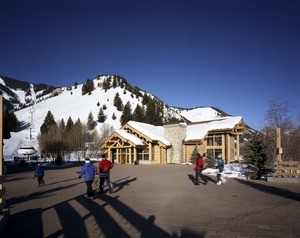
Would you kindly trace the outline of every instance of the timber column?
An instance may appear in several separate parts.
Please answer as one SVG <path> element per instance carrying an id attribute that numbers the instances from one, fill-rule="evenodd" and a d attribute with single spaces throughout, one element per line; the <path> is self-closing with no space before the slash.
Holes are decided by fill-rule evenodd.
<path id="1" fill-rule="evenodd" d="M 277 128 L 276 131 L 277 147 L 277 162 L 281 162 L 282 160 L 282 154 L 281 139 L 281 129 L 279 128 Z"/>

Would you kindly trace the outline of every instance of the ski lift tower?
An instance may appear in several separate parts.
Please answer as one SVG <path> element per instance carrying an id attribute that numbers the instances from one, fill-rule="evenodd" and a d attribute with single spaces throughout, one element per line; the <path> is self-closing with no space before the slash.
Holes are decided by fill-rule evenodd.
<path id="1" fill-rule="evenodd" d="M 29 139 L 31 140 L 33 139 L 32 134 L 34 132 L 35 126 L 34 120 L 35 116 L 35 101 L 34 103 L 29 111 L 30 122 L 30 126 L 29 131 L 30 129 L 30 135 Z"/>
<path id="2" fill-rule="evenodd" d="M 32 140 L 33 140 L 32 133 L 34 132 L 35 128 L 35 111 L 36 99 L 36 95 L 34 89 L 34 87 L 31 83 L 30 87 L 32 98 L 32 105 L 29 111 L 29 116 L 30 126 L 29 131 L 30 129 L 30 135 L 29 139 Z"/>

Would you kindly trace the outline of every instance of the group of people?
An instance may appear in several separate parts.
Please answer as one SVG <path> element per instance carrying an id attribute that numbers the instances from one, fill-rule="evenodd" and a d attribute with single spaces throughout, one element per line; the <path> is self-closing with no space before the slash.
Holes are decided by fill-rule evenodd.
<path id="1" fill-rule="evenodd" d="M 106 158 L 106 154 L 102 154 L 98 164 L 98 168 L 92 163 L 89 158 L 85 158 L 85 163 L 82 167 L 78 173 L 80 180 L 83 176 L 86 184 L 87 192 L 87 197 L 95 199 L 94 189 L 93 191 L 92 185 L 95 179 L 95 175 L 99 175 L 100 180 L 99 185 L 99 194 L 104 194 L 104 185 L 105 181 L 109 188 L 109 192 L 112 193 L 113 191 L 113 186 L 110 180 L 110 171 L 114 165 L 111 161 Z M 206 176 L 203 174 L 204 166 L 204 161 L 203 156 L 206 156 L 206 154 L 201 155 L 197 154 L 196 164 L 195 171 L 195 185 L 199 185 L 199 176 L 203 181 L 206 185 L 208 181 Z M 226 183 L 226 179 L 222 177 L 222 175 L 224 168 L 224 161 L 220 153 L 217 157 L 217 161 L 216 165 L 217 171 L 217 180 L 216 184 L 219 185 Z M 35 169 L 35 174 L 34 178 L 38 177 L 37 178 L 39 187 L 40 186 L 46 185 L 43 179 L 44 175 L 44 170 L 43 165 L 39 164 Z"/>
<path id="2" fill-rule="evenodd" d="M 208 181 L 206 177 L 203 173 L 204 167 L 204 161 L 203 156 L 206 156 L 206 154 L 203 154 L 202 156 L 199 154 L 197 154 L 196 164 L 195 171 L 195 185 L 199 185 L 199 176 L 203 181 L 205 186 L 205 183 L 206 185 Z M 219 185 L 224 184 L 226 183 L 226 179 L 222 177 L 222 175 L 224 168 L 224 161 L 221 154 L 220 153 L 217 157 L 216 165 L 217 173 L 217 180 L 216 184 Z"/>
<path id="3" fill-rule="evenodd" d="M 98 164 L 98 168 L 93 164 L 91 162 L 89 158 L 85 158 L 85 163 L 79 172 L 79 178 L 84 177 L 87 189 L 87 197 L 90 198 L 95 198 L 94 189 L 93 191 L 92 185 L 94 181 L 96 175 L 99 175 L 100 180 L 99 185 L 99 194 L 103 194 L 104 192 L 104 182 L 107 182 L 106 183 L 109 188 L 110 193 L 114 192 L 113 191 L 113 186 L 110 180 L 110 170 L 113 168 L 114 164 L 110 161 L 107 159 L 105 154 L 102 154 Z"/>

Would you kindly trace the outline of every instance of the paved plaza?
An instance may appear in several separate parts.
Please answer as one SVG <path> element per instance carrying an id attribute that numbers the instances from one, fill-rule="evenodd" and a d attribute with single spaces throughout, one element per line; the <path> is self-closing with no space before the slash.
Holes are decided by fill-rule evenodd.
<path id="1" fill-rule="evenodd" d="M 187 165 L 115 165 L 110 176 L 115 188 L 114 193 L 97 194 L 97 199 L 90 200 L 85 197 L 86 188 L 83 179 L 79 179 L 76 173 L 81 166 L 61 169 L 46 169 L 45 186 L 38 187 L 37 181 L 33 179 L 33 171 L 9 173 L 5 184 L 6 190 L 5 198 L 10 211 L 9 221 L 1 237 L 6 238 L 29 237 L 45 237 L 49 238 L 64 237 L 75 237 L 79 238 L 92 237 L 210 237 L 300 237 L 300 184 L 270 182 L 229 179 L 226 185 L 216 186 L 214 177 L 205 185 L 194 186 L 193 181 L 194 175 L 193 166 Z"/>

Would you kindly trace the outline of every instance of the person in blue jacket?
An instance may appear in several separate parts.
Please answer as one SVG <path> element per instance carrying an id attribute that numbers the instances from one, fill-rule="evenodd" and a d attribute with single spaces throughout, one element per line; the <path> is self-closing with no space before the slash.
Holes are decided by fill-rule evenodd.
<path id="1" fill-rule="evenodd" d="M 35 167 L 35 171 L 34 178 L 37 177 L 38 185 L 41 186 L 45 185 L 44 178 L 43 180 L 44 176 L 44 167 L 40 164 L 39 164 Z"/>
<path id="2" fill-rule="evenodd" d="M 224 168 L 224 159 L 223 161 L 222 156 L 220 153 L 217 158 L 217 185 L 221 185 L 223 183 L 224 185 L 227 181 L 226 179 L 222 177 L 222 175 Z"/>
<path id="3" fill-rule="evenodd" d="M 85 163 L 79 172 L 79 178 L 80 180 L 83 175 L 86 184 L 87 190 L 87 197 L 95 199 L 94 191 L 92 187 L 92 184 L 94 180 L 96 174 L 98 174 L 98 170 L 96 166 L 92 164 L 89 158 L 86 158 L 85 161 Z"/>

